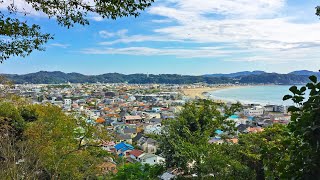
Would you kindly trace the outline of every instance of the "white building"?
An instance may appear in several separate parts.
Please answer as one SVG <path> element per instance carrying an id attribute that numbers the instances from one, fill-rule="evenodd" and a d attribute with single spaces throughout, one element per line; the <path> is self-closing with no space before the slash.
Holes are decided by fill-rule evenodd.
<path id="1" fill-rule="evenodd" d="M 144 164 L 156 165 L 157 164 L 163 164 L 165 161 L 165 159 L 159 156 L 158 155 L 145 153 L 146 154 L 144 154 L 140 157 L 139 158 L 141 163 Z"/>
<path id="2" fill-rule="evenodd" d="M 155 112 L 161 112 L 161 108 L 159 107 L 152 107 L 152 111 Z"/>
<path id="3" fill-rule="evenodd" d="M 66 106 L 70 106 L 72 104 L 72 100 L 70 99 L 64 99 L 64 105 Z"/>
<path id="4" fill-rule="evenodd" d="M 263 107 L 259 106 L 254 106 L 256 107 L 245 109 L 244 110 L 244 115 L 247 116 L 258 116 L 263 115 L 264 111 Z"/>

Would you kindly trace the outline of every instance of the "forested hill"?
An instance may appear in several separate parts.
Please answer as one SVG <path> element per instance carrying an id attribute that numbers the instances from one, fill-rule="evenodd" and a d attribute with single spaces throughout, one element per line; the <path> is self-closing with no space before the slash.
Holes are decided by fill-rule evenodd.
<path id="1" fill-rule="evenodd" d="M 225 74 L 207 74 L 203 76 L 214 77 L 237 77 L 241 76 L 254 75 L 258 75 L 266 73 L 265 71 L 244 71 L 240 72 Z"/>
<path id="2" fill-rule="evenodd" d="M 98 82 L 105 83 L 136 83 L 143 84 L 148 83 L 171 84 L 182 84 L 201 83 L 201 82 L 210 84 L 239 83 L 249 83 L 258 84 L 262 83 L 287 84 L 297 84 L 304 83 L 308 82 L 308 75 L 299 75 L 291 73 L 287 74 L 265 73 L 257 74 L 245 75 L 234 77 L 223 76 L 219 77 L 205 76 L 191 76 L 187 75 L 167 74 L 154 75 L 140 74 L 133 74 L 127 75 L 116 73 L 110 73 L 99 75 L 85 75 L 77 73 L 65 73 L 57 71 L 51 72 L 44 71 L 40 71 L 40 72 L 21 75 L 11 74 L 2 74 L 7 78 L 18 84 L 26 83 L 41 84 L 57 84 L 69 82 L 74 83 L 94 83 Z"/>

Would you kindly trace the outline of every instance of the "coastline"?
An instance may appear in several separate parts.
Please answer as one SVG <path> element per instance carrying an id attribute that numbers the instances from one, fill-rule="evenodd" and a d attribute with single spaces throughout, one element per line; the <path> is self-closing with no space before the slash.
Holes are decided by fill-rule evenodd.
<path id="1" fill-rule="evenodd" d="M 219 85 L 213 86 L 199 87 L 183 88 L 179 91 L 183 94 L 188 97 L 192 99 L 200 98 L 201 99 L 208 99 L 212 100 L 216 102 L 223 103 L 234 103 L 239 102 L 242 104 L 258 103 L 261 104 L 270 104 L 268 103 L 253 101 L 241 101 L 233 99 L 227 98 L 215 97 L 211 95 L 211 96 L 206 95 L 206 93 L 223 90 L 230 89 L 238 89 L 250 87 L 259 86 L 277 86 L 273 84 L 255 85 L 251 85 L 253 84 L 248 85 L 240 84 L 228 84 L 226 85 Z"/>
<path id="2" fill-rule="evenodd" d="M 200 98 L 202 99 L 209 98 L 204 94 L 206 93 L 219 90 L 234 88 L 248 87 L 249 86 L 241 85 L 218 85 L 220 86 L 209 87 L 205 87 L 189 88 L 185 88 L 181 89 L 181 92 L 186 96 L 192 99 Z"/>
<path id="3" fill-rule="evenodd" d="M 208 98 L 214 101 L 226 103 L 234 103 L 239 102 L 242 104 L 254 104 L 267 105 L 274 104 L 278 105 L 289 106 L 294 105 L 288 101 L 283 101 L 282 99 L 285 94 L 290 94 L 289 89 L 292 85 L 280 85 L 271 84 L 267 84 L 263 85 L 242 85 L 225 88 L 221 89 L 221 90 L 233 88 L 237 88 L 237 89 L 254 87 L 261 88 L 267 87 L 269 88 L 268 93 L 273 91 L 273 89 L 269 89 L 275 87 L 276 89 L 279 87 L 283 86 L 288 88 L 284 90 L 281 90 L 280 96 L 275 98 L 275 97 L 268 95 L 269 99 L 259 98 L 260 97 L 265 97 L 265 92 L 261 91 L 264 93 L 263 95 L 258 93 L 258 96 L 254 93 L 252 93 L 255 95 L 249 94 L 258 98 L 251 99 L 249 95 L 248 98 L 244 98 L 241 96 L 247 97 L 248 94 L 244 94 L 235 96 L 230 95 L 230 96 L 225 94 L 221 91 L 222 94 L 218 95 L 210 94 L 212 95 Z M 230 92 L 229 90 L 225 92 L 232 93 L 237 91 L 232 90 Z M 271 93 L 274 94 L 279 94 L 279 91 L 276 91 L 276 93 Z"/>

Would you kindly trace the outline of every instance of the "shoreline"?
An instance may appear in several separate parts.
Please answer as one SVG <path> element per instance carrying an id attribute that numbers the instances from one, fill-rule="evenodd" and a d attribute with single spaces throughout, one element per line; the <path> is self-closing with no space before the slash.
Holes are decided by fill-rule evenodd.
<path id="1" fill-rule="evenodd" d="M 252 104 L 269 105 L 274 105 L 291 106 L 295 104 L 289 103 L 284 102 L 286 101 L 281 101 L 278 102 L 277 100 L 273 101 L 259 100 L 238 99 L 235 99 L 227 97 L 220 97 L 212 95 L 206 98 L 208 98 L 212 100 L 217 102 L 228 103 L 235 103 L 239 102 L 241 104 L 245 105 Z M 240 86 L 236 86 L 222 89 L 220 90 L 235 88 L 242 88 L 259 86 L 261 85 L 241 85 Z M 269 85 L 262 85 L 263 86 L 277 86 L 279 85 L 269 84 L 271 85 L 267 84 Z M 279 98 L 280 101 L 280 99 L 282 100 L 283 95 L 282 97 Z M 287 86 L 286 84 L 285 86 Z"/>
<path id="2" fill-rule="evenodd" d="M 206 87 L 188 88 L 183 88 L 180 90 L 182 94 L 183 94 L 188 97 L 192 99 L 200 98 L 205 99 L 209 97 L 204 94 L 209 92 L 221 90 L 233 88 L 250 87 L 248 84 L 248 86 L 244 85 L 218 85 L 220 86 L 210 87 Z"/>
<path id="3" fill-rule="evenodd" d="M 209 99 L 219 103 L 234 103 L 239 102 L 242 104 L 259 104 L 263 105 L 274 104 L 281 105 L 290 106 L 290 105 L 286 103 L 282 103 L 274 102 L 276 103 L 268 102 L 249 101 L 247 100 L 236 100 L 227 98 L 217 97 L 210 95 L 211 94 L 206 95 L 206 93 L 223 90 L 232 89 L 244 88 L 258 86 L 277 86 L 273 84 L 261 85 L 245 85 L 241 84 L 243 85 L 225 85 L 201 87 L 183 88 L 180 91 L 181 93 L 190 98 L 193 99 L 199 98 L 204 99 Z"/>

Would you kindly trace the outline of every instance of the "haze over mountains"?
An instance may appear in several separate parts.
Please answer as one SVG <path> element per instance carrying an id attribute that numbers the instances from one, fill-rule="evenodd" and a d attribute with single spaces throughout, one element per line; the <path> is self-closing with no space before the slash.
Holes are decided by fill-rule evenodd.
<path id="1" fill-rule="evenodd" d="M 287 74 L 269 73 L 262 71 L 246 71 L 234 73 L 226 74 L 208 74 L 200 76 L 183 75 L 173 74 L 161 74 L 157 75 L 149 74 L 132 74 L 128 75 L 116 73 L 108 73 L 100 75 L 85 75 L 78 73 L 66 73 L 58 71 L 51 72 L 43 71 L 32 73 L 20 75 L 14 74 L 2 74 L 7 78 L 18 84 L 26 83 L 41 84 L 57 84 L 70 82 L 73 83 L 94 83 L 98 82 L 105 83 L 139 83 L 144 84 L 148 83 L 171 84 L 180 84 L 203 83 L 214 84 L 237 83 L 264 84 L 300 84 L 308 82 L 308 76 L 315 75 L 320 78 L 320 73 L 306 70 L 297 71 L 291 72 Z"/>

